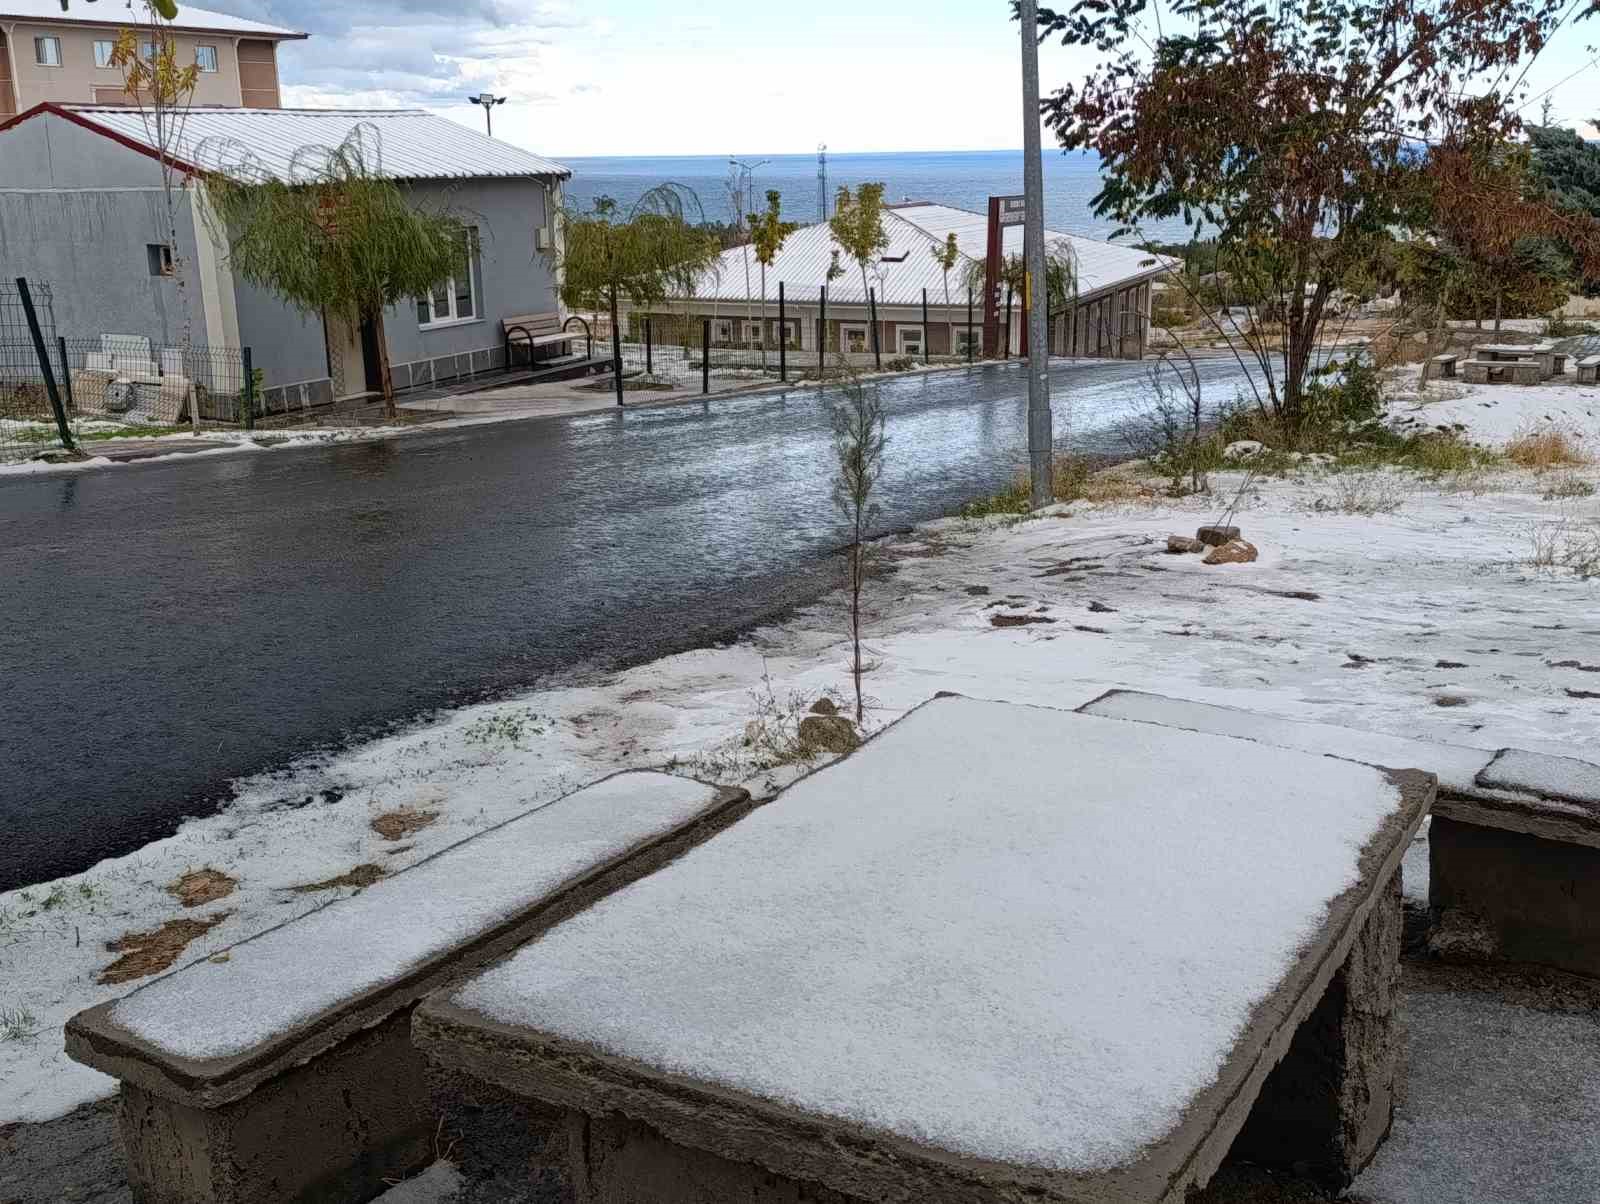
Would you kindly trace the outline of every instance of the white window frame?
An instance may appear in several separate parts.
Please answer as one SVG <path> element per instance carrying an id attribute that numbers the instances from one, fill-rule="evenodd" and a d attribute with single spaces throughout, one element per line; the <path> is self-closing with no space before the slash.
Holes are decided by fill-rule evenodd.
<path id="1" fill-rule="evenodd" d="M 60 69 L 64 67 L 62 43 L 60 37 L 53 35 L 38 35 L 33 38 L 35 57 L 34 62 L 35 66 L 53 69 Z M 54 49 L 54 62 L 48 61 L 42 57 L 45 45 L 52 45 Z"/>
<path id="2" fill-rule="evenodd" d="M 220 61 L 217 47 L 211 44 L 198 44 L 195 48 L 195 64 L 201 73 L 218 73 Z M 201 60 L 201 51 L 210 51 L 212 66 L 206 67 Z"/>
<path id="3" fill-rule="evenodd" d="M 970 331 L 965 323 L 956 323 L 952 328 L 952 355 L 965 356 L 967 352 L 965 344 L 970 342 L 975 352 L 981 348 L 982 336 L 981 327 L 974 325 Z"/>
<path id="4" fill-rule="evenodd" d="M 475 226 L 464 231 L 470 243 L 467 267 L 467 291 L 472 307 L 472 314 L 462 317 L 457 313 L 458 299 L 458 283 L 453 276 L 441 282 L 448 302 L 448 317 L 439 317 L 436 302 L 439 291 L 438 287 L 426 297 L 418 298 L 418 329 L 426 331 L 483 322 L 482 299 L 479 295 L 479 280 L 481 276 L 480 247 Z M 421 306 L 428 305 L 429 321 L 421 321 Z"/>
<path id="5" fill-rule="evenodd" d="M 871 337 L 868 323 L 845 323 L 841 322 L 839 328 L 839 351 L 843 354 L 865 354 L 871 352 Z M 858 352 L 850 352 L 849 347 L 849 334 L 859 332 L 862 337 L 862 350 Z"/>
<path id="6" fill-rule="evenodd" d="M 927 353 L 926 332 L 922 324 L 905 324 L 896 326 L 896 356 L 904 356 L 908 355 L 923 356 Z M 915 332 L 916 351 L 912 352 L 907 350 L 906 343 L 906 335 L 911 332 Z"/>
<path id="7" fill-rule="evenodd" d="M 725 347 L 733 343 L 733 323 L 731 319 L 714 319 L 712 323 L 712 336 L 713 344 Z"/>
<path id="8" fill-rule="evenodd" d="M 741 341 L 745 346 L 761 348 L 764 340 L 764 321 L 759 319 L 753 320 L 747 320 L 742 321 L 741 328 L 742 336 Z"/>
<path id="9" fill-rule="evenodd" d="M 115 68 L 111 60 L 116 44 L 114 40 L 98 40 L 93 40 L 92 49 L 95 68 L 103 70 L 114 70 Z M 102 48 L 104 48 L 104 61 L 102 61 Z"/>
<path id="10" fill-rule="evenodd" d="M 794 350 L 803 349 L 801 325 L 798 319 L 786 319 L 782 324 L 783 328 L 782 339 L 789 349 Z"/>

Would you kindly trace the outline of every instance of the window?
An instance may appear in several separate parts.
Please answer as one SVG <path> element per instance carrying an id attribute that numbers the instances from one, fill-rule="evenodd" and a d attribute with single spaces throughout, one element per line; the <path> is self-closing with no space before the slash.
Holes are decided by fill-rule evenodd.
<path id="1" fill-rule="evenodd" d="M 720 346 L 726 346 L 731 344 L 733 340 L 733 325 L 731 321 L 725 320 L 718 320 L 713 322 L 713 341 Z"/>
<path id="2" fill-rule="evenodd" d="M 34 37 L 35 60 L 37 65 L 57 68 L 62 66 L 61 47 L 59 38 L 52 36 Z"/>
<path id="3" fill-rule="evenodd" d="M 147 244 L 147 259 L 150 276 L 173 276 L 174 270 L 171 247 L 165 244 Z"/>
<path id="4" fill-rule="evenodd" d="M 743 325 L 743 342 L 747 347 L 758 348 L 762 346 L 763 340 L 762 322 L 758 321 L 745 321 Z"/>
<path id="5" fill-rule="evenodd" d="M 978 351 L 981 343 L 981 331 L 976 328 L 969 329 L 958 325 L 954 332 L 954 339 L 953 354 L 966 356 L 970 348 L 975 355 Z"/>
<path id="6" fill-rule="evenodd" d="M 476 320 L 478 316 L 475 279 L 478 274 L 478 246 L 475 228 L 462 231 L 457 270 L 450 277 L 436 285 L 430 296 L 417 299 L 418 326 L 429 327 Z"/>
<path id="7" fill-rule="evenodd" d="M 896 332 L 897 351 L 899 355 L 920 356 L 924 354 L 924 341 L 923 330 L 921 326 L 898 326 Z"/>
<path id="8" fill-rule="evenodd" d="M 797 349 L 801 347 L 800 336 L 800 326 L 797 320 L 787 320 L 784 324 L 784 341 L 788 348 Z"/>
<path id="9" fill-rule="evenodd" d="M 195 62 L 200 71 L 206 73 L 214 73 L 218 71 L 218 60 L 216 47 L 211 45 L 197 45 L 195 52 Z"/>
<path id="10" fill-rule="evenodd" d="M 862 354 L 870 351 L 867 327 L 863 325 L 842 325 L 840 329 L 840 335 L 843 352 L 851 354 Z"/>
<path id="11" fill-rule="evenodd" d="M 97 68 L 105 69 L 113 67 L 112 58 L 116 44 L 112 41 L 96 40 L 93 44 L 94 63 Z"/>

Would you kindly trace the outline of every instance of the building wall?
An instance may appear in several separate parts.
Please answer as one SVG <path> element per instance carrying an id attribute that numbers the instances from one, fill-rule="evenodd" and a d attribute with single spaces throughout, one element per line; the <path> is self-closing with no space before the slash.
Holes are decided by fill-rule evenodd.
<path id="1" fill-rule="evenodd" d="M 116 40 L 119 26 L 89 27 L 68 24 L 19 22 L 6 29 L 15 70 L 16 112 L 21 112 L 45 101 L 87 103 L 97 102 L 121 103 L 122 75 L 119 69 L 95 67 L 93 43 Z M 179 64 L 192 62 L 196 45 L 215 47 L 218 64 L 217 72 L 200 72 L 193 97 L 193 104 L 232 106 L 242 105 L 238 37 L 220 32 L 173 33 Z M 51 35 L 61 41 L 61 67 L 49 67 L 36 63 L 34 37 Z M 254 59 L 274 49 L 271 41 L 250 41 L 248 52 Z M 254 102 L 260 107 L 277 107 L 276 71 L 274 66 L 270 93 L 271 105 L 258 104 L 267 94 L 259 92 Z M 259 76 L 262 69 L 254 65 L 247 69 Z"/>
<path id="2" fill-rule="evenodd" d="M 10 64 L 9 46 L 4 30 L 0 28 L 0 119 L 17 112 L 16 99 Z"/>
<path id="3" fill-rule="evenodd" d="M 470 321 L 421 329 L 415 304 L 409 302 L 386 311 L 385 324 L 392 373 L 396 389 L 417 387 L 503 366 L 503 318 L 559 310 L 554 258 L 534 248 L 535 230 L 550 224 L 546 191 L 540 181 L 526 178 L 477 180 L 457 183 L 424 182 L 413 185 L 412 196 L 419 205 L 448 207 L 462 222 L 477 227 L 479 247 L 475 273 L 476 314 Z"/>
<path id="4" fill-rule="evenodd" d="M 165 243 L 166 211 L 158 165 L 151 159 L 53 115 L 41 115 L 0 133 L 0 278 L 22 275 L 50 286 L 58 334 L 73 338 L 119 333 L 143 335 L 158 344 L 176 344 L 184 337 L 186 304 L 192 342 L 210 342 L 199 286 L 191 271 L 182 278 L 151 274 L 147 245 Z M 189 265 L 196 263 L 196 227 L 188 195 L 178 197 L 178 255 Z"/>

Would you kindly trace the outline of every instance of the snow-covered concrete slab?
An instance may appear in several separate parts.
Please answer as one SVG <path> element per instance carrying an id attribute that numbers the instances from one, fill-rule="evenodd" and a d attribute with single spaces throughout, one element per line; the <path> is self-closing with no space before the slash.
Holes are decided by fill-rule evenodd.
<path id="1" fill-rule="evenodd" d="M 704 837 L 715 822 L 748 801 L 746 793 L 654 771 L 621 772 L 470 838 L 370 887 L 154 980 L 123 998 L 85 1011 L 68 1022 L 67 1051 L 77 1060 L 181 1102 L 207 1108 L 240 1097 L 287 1064 L 298 1063 L 414 1001 L 446 972 L 481 963 L 514 947 L 576 898 L 592 899 L 620 865 L 660 860 L 641 856 L 657 848 L 669 854 L 682 848 L 673 837 Z"/>
<path id="2" fill-rule="evenodd" d="M 413 1018 L 414 1038 L 426 1049 L 518 1089 L 596 1115 L 619 1109 L 679 1141 L 850 1191 L 868 1182 L 901 1198 L 990 1198 L 990 1190 L 1030 1190 L 1047 1199 L 1165 1200 L 1209 1176 L 1239 1130 L 1264 1079 L 1340 964 L 1429 805 L 1434 780 L 1230 739 L 1031 706 L 942 697 L 917 709 L 846 759 L 807 778 L 693 852 L 559 926 L 453 994 L 428 1000 Z"/>
<path id="3" fill-rule="evenodd" d="M 1478 777 L 1479 784 L 1487 788 L 1515 791 L 1579 805 L 1591 809 L 1600 817 L 1600 764 L 1574 758 L 1560 758 L 1514 749 L 1500 751 Z"/>

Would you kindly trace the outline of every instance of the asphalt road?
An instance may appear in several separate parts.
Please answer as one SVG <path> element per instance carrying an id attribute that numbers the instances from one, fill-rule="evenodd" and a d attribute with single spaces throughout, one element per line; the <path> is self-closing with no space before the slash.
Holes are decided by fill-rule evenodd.
<path id="1" fill-rule="evenodd" d="M 226 799 L 230 781 L 448 706 L 529 685 L 558 672 L 639 661 L 731 634 L 832 584 L 840 526 L 828 500 L 832 449 L 825 405 L 813 390 L 688 405 L 461 429 L 365 444 L 207 458 L 0 482 L 0 890 L 80 870 L 160 836 Z M 880 523 L 889 529 L 943 514 L 1006 483 L 1026 460 L 1026 401 L 1020 364 L 892 380 L 880 386 L 890 420 Z M 1053 370 L 1058 437 L 1071 407 L 1077 448 L 1123 451 L 1112 425 L 1149 403 L 1148 363 L 1066 363 Z M 1208 365 L 1208 402 L 1231 400 L 1243 378 L 1234 363 Z"/>

